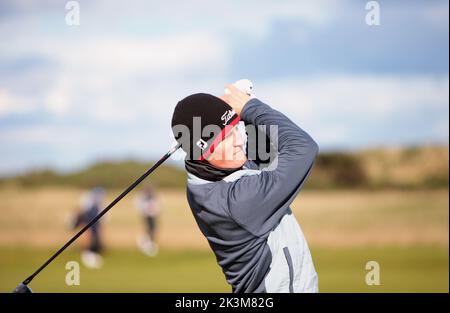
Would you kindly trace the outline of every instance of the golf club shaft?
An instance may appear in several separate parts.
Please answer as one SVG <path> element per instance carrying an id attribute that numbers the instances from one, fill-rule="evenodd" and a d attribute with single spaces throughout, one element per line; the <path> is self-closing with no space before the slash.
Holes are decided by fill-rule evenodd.
<path id="1" fill-rule="evenodd" d="M 172 155 L 182 144 L 178 144 L 167 153 L 157 162 L 141 176 L 131 185 L 117 197 L 104 209 L 95 217 L 87 224 L 75 235 L 63 246 L 54 254 L 40 267 L 31 275 L 23 281 L 23 284 L 26 285 L 30 283 L 34 277 L 38 274 L 60 254 L 88 229 L 90 227 L 94 224 L 116 204 L 126 195 L 132 190 L 140 183 L 160 165 Z"/>

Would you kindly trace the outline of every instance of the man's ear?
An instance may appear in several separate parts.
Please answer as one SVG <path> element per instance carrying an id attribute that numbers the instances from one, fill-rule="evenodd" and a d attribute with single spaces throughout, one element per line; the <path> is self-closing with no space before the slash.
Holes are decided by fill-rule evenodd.
<path id="1" fill-rule="evenodd" d="M 267 133 L 267 127 L 269 126 L 264 126 L 264 131 L 257 131 L 262 129 L 257 129 L 249 134 L 249 129 L 246 128 L 247 132 L 247 140 L 246 151 L 247 157 L 257 164 L 261 169 L 268 167 L 272 161 L 276 158 L 278 151 L 276 147 L 276 143 L 271 141 L 270 137 Z M 252 124 L 251 127 L 255 127 Z"/>

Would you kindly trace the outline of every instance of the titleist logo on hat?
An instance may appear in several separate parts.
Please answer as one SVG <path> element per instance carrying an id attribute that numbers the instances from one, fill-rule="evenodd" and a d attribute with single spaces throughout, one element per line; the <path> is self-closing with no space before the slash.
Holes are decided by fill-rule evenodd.
<path id="1" fill-rule="evenodd" d="M 223 125 L 226 126 L 230 120 L 236 113 L 234 110 L 228 110 L 222 115 L 221 120 L 223 121 Z"/>

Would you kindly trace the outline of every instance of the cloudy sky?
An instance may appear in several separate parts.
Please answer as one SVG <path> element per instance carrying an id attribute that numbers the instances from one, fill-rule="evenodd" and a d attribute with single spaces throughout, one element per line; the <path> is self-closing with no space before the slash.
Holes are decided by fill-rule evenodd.
<path id="1" fill-rule="evenodd" d="M 177 101 L 193 92 L 208 92 L 219 96 L 225 83 L 248 77 L 254 82 L 256 96 L 287 115 L 312 135 L 323 151 L 338 149 L 359 149 L 378 146 L 448 143 L 449 117 L 449 1 L 378 1 L 380 9 L 380 26 L 370 26 L 366 23 L 367 1 L 152 1 L 105 1 L 79 0 L 80 25 L 66 25 L 66 15 L 74 12 L 65 8 L 67 1 L 39 1 L 1 0 L 0 8 L 0 174 L 11 174 L 34 168 L 52 167 L 61 170 L 72 170 L 99 160 L 132 158 L 151 161 L 165 153 L 173 141 L 170 131 L 171 114 Z"/>

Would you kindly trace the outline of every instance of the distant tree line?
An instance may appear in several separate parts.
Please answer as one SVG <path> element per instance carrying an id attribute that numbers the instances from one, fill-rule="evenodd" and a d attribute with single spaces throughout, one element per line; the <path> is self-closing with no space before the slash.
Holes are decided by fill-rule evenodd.
<path id="1" fill-rule="evenodd" d="M 448 187 L 449 183 L 448 167 L 448 146 L 443 147 L 415 147 L 399 149 L 375 149 L 352 153 L 336 152 L 319 153 L 314 165 L 313 170 L 305 187 L 309 189 L 336 189 L 363 188 L 367 189 L 394 188 L 412 189 L 417 188 L 439 188 Z M 131 161 L 117 162 L 101 162 L 76 172 L 64 174 L 49 170 L 32 171 L 22 175 L 0 178 L 0 186 L 10 184 L 26 187 L 51 186 L 67 186 L 83 188 L 89 188 L 95 186 L 102 186 L 106 188 L 125 188 L 149 168 L 153 163 Z M 184 188 L 186 184 L 186 174 L 184 170 L 177 167 L 165 164 L 158 168 L 156 172 L 144 181 L 144 184 L 151 184 L 161 188 Z"/>

